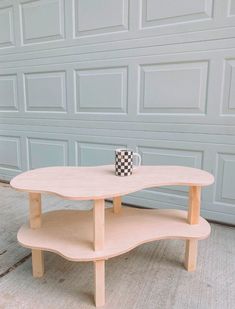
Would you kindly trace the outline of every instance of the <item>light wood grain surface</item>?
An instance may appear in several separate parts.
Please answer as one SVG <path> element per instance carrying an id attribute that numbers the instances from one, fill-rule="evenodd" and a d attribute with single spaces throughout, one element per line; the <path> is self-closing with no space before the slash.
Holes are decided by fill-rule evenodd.
<path id="1" fill-rule="evenodd" d="M 133 175 L 125 177 L 119 177 L 114 174 L 114 166 L 108 164 L 107 166 L 87 167 L 50 167 L 32 170 L 21 174 L 15 177 L 10 183 L 13 188 L 24 191 L 52 193 L 56 194 L 64 198 L 73 200 L 79 200 L 100 199 L 120 196 L 147 188 L 160 186 L 173 185 L 206 186 L 212 184 L 214 180 L 212 175 L 205 171 L 193 168 L 176 166 L 141 166 L 134 170 Z"/>
<path id="2" fill-rule="evenodd" d="M 93 251 L 93 240 L 92 211 L 88 212 L 68 210 L 64 211 L 56 211 L 45 213 L 42 217 L 42 225 L 41 229 L 32 230 L 27 223 L 18 231 L 18 240 L 23 246 L 36 249 L 41 249 L 58 253 L 67 259 L 75 261 L 90 261 L 100 259 L 107 259 L 124 253 L 145 242 L 161 239 L 205 239 L 210 233 L 210 226 L 207 221 L 200 217 L 198 225 L 191 225 L 187 223 L 187 212 L 178 210 L 159 210 L 137 209 L 125 206 L 119 214 L 115 214 L 112 209 L 106 209 L 105 246 L 103 250 Z"/>

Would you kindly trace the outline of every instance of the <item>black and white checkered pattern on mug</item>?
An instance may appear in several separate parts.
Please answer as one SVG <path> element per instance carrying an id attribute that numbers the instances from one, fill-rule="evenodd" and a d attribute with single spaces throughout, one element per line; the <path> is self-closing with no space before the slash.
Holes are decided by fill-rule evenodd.
<path id="1" fill-rule="evenodd" d="M 127 150 L 117 150 L 115 154 L 115 172 L 117 176 L 128 176 L 132 174 L 133 168 L 133 151 Z"/>

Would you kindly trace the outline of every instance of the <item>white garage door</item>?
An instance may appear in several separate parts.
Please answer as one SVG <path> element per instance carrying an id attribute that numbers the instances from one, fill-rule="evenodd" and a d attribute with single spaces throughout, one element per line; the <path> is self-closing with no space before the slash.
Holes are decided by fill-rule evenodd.
<path id="1" fill-rule="evenodd" d="M 130 147 L 141 153 L 144 164 L 172 164 L 203 168 L 216 176 L 216 184 L 203 190 L 203 215 L 208 218 L 235 224 L 235 35 L 235 0 L 66 0 L 1 0 L 0 5 L 0 178 L 8 180 L 13 176 L 28 169 L 52 165 L 83 165 L 108 164 L 113 162 L 113 150 L 118 147 Z M 187 204 L 187 188 L 166 188 L 145 190 L 127 197 L 126 202 L 152 207 L 171 207 L 184 208 Z"/>

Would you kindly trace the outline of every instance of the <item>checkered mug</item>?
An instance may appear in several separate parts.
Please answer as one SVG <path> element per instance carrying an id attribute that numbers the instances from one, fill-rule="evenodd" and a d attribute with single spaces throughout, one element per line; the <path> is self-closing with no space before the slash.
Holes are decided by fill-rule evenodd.
<path id="1" fill-rule="evenodd" d="M 140 154 L 136 153 L 133 152 L 133 150 L 127 149 L 116 149 L 115 152 L 115 174 L 118 176 L 128 176 L 132 174 L 133 170 L 133 158 L 134 156 L 138 157 L 138 163 L 135 167 L 135 168 L 141 165 L 141 158 Z"/>

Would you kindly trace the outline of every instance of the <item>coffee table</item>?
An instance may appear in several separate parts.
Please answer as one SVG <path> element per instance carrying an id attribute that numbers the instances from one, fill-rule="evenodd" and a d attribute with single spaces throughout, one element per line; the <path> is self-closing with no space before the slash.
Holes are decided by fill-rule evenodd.
<path id="1" fill-rule="evenodd" d="M 20 244 L 32 250 L 32 271 L 34 277 L 42 277 L 44 273 L 44 266 L 43 251 L 49 251 L 54 252 L 71 261 L 93 261 L 95 277 L 95 306 L 101 306 L 105 304 L 105 260 L 127 252 L 141 244 L 160 239 L 186 239 L 185 266 L 188 271 L 196 270 L 197 248 L 198 240 L 208 237 L 210 233 L 210 226 L 207 221 L 200 216 L 200 205 L 201 187 L 211 185 L 214 181 L 213 176 L 205 171 L 193 168 L 178 166 L 142 166 L 135 170 L 132 176 L 124 177 L 115 176 L 113 165 L 93 167 L 49 167 L 32 170 L 21 174 L 12 179 L 11 186 L 17 190 L 29 192 L 29 222 L 20 228 L 17 237 Z M 135 192 L 143 189 L 170 185 L 189 186 L 189 205 L 188 212 L 174 209 L 144 209 L 128 207 L 122 207 L 121 197 L 127 194 Z M 41 207 L 41 193 L 55 194 L 64 199 L 73 200 L 94 200 L 93 211 L 69 210 L 56 210 L 42 214 Z M 113 199 L 113 208 L 105 209 L 105 199 Z"/>

